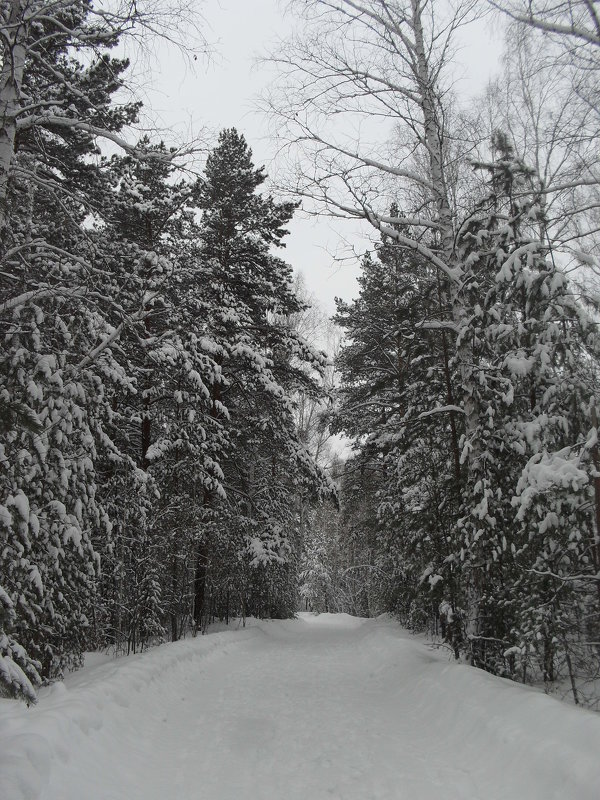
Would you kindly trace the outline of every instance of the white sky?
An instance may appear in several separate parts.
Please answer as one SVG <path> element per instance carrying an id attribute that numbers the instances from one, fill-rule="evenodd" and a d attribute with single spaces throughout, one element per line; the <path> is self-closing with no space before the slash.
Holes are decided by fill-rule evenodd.
<path id="1" fill-rule="evenodd" d="M 153 113 L 168 127 L 174 127 L 188 136 L 208 127 L 216 134 L 222 128 L 234 126 L 244 134 L 253 150 L 255 163 L 273 171 L 276 167 L 276 145 L 269 136 L 266 121 L 254 108 L 257 97 L 273 77 L 270 68 L 256 63 L 256 57 L 265 53 L 276 38 L 285 36 L 292 28 L 294 21 L 290 14 L 284 14 L 279 0 L 206 0 L 203 10 L 208 24 L 207 38 L 215 44 L 215 53 L 210 64 L 198 62 L 195 75 L 173 51 L 160 52 L 147 98 Z M 291 224 L 286 250 L 281 254 L 296 270 L 303 273 L 308 288 L 327 312 L 333 312 L 335 295 L 348 300 L 357 293 L 358 262 L 352 259 L 336 263 L 335 254 L 348 255 L 347 243 L 363 252 L 372 233 L 365 227 L 363 237 L 356 224 L 324 219 L 307 219 L 298 215 Z M 501 48 L 500 35 L 494 36 L 489 25 L 480 22 L 468 29 L 456 71 L 457 76 L 463 76 L 457 88 L 467 96 L 475 94 L 483 88 L 496 69 Z"/>

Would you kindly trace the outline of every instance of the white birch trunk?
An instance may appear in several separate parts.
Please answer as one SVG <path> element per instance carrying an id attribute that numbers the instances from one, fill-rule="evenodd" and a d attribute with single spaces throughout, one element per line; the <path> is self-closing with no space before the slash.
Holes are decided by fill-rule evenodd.
<path id="1" fill-rule="evenodd" d="M 443 144 L 443 134 L 436 110 L 435 94 L 430 73 L 429 62 L 424 41 L 421 0 L 411 0 L 412 24 L 415 40 L 415 55 L 414 68 L 424 125 L 424 141 L 429 157 L 430 178 L 440 226 L 443 252 L 449 267 L 453 265 L 454 236 L 452 216 L 444 173 Z"/>
<path id="2" fill-rule="evenodd" d="M 14 154 L 18 114 L 20 107 L 21 90 L 25 66 L 27 25 L 24 20 L 25 0 L 10 0 L 7 16 L 2 20 L 3 34 L 2 68 L 0 74 L 0 237 L 6 228 L 6 201 L 11 165 Z"/>
<path id="3" fill-rule="evenodd" d="M 430 180 L 432 186 L 440 228 L 443 258 L 456 277 L 449 285 L 450 299 L 454 326 L 459 333 L 462 329 L 466 312 L 459 296 L 462 269 L 455 252 L 453 216 L 449 201 L 444 171 L 443 132 L 436 108 L 436 99 L 430 73 L 429 61 L 424 41 L 421 0 L 411 0 L 412 16 L 412 24 L 415 40 L 415 75 L 421 102 L 424 126 L 424 140 L 429 156 Z M 466 393 L 462 399 L 467 438 L 476 431 L 479 420 L 478 410 L 470 394 Z M 463 340 L 459 347 L 459 367 L 463 384 L 468 384 L 470 377 L 470 365 L 472 361 L 472 353 L 469 343 Z"/>
<path id="4" fill-rule="evenodd" d="M 424 123 L 424 140 L 429 156 L 430 181 L 434 190 L 434 199 L 437 211 L 444 260 L 456 276 L 456 280 L 450 282 L 449 288 L 453 322 L 459 332 L 464 329 L 465 309 L 459 293 L 462 275 L 462 269 L 455 252 L 453 219 L 444 172 L 443 132 L 437 111 L 435 91 L 432 84 L 429 61 L 425 45 L 422 20 L 422 0 L 411 0 L 412 20 L 415 42 L 414 66 Z M 461 399 L 465 423 L 465 434 L 467 442 L 474 440 L 479 424 L 479 407 L 473 394 L 468 389 L 472 382 L 473 351 L 469 341 L 461 337 L 457 348 L 458 364 L 462 395 Z M 468 634 L 479 635 L 480 598 L 478 570 L 475 565 L 468 592 L 469 600 L 469 614 L 466 622 Z M 479 456 L 476 447 L 467 453 L 467 467 L 469 472 L 477 464 Z"/>

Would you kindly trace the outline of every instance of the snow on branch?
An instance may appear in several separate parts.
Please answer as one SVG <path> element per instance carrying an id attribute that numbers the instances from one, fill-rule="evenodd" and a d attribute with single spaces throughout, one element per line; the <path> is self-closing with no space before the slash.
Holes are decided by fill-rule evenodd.
<path id="1" fill-rule="evenodd" d="M 556 5 L 551 9 L 554 14 L 569 14 L 572 20 L 570 24 L 561 22 L 556 18 L 552 19 L 544 19 L 541 15 L 534 12 L 532 5 L 528 3 L 528 11 L 524 13 L 512 10 L 505 5 L 494 0 L 489 0 L 492 6 L 514 20 L 545 33 L 567 37 L 600 47 L 600 23 L 594 5 L 586 0 L 582 3 L 570 0 Z M 574 6 L 585 6 L 594 29 L 585 27 L 581 24 L 576 24 L 573 16 Z"/>
<path id="2" fill-rule="evenodd" d="M 464 409 L 456 405 L 450 405 L 452 404 L 439 407 L 437 407 L 428 411 L 423 412 L 418 415 L 417 419 L 422 419 L 436 414 L 445 413 L 456 413 L 465 414 Z"/>
<path id="3" fill-rule="evenodd" d="M 141 161 L 173 162 L 175 159 L 192 154 L 196 149 L 192 146 L 173 151 L 152 150 L 140 148 L 132 145 L 122 137 L 113 132 L 80 119 L 65 117 L 49 114 L 47 115 L 32 115 L 18 120 L 17 125 L 18 130 L 29 128 L 37 125 L 54 126 L 86 132 L 96 137 L 110 140 L 128 154 Z"/>
<path id="4" fill-rule="evenodd" d="M 75 287 L 57 286 L 52 288 L 42 289 L 36 289 L 25 292 L 0 304 L 0 315 L 32 300 L 38 300 L 50 297 L 60 296 L 60 295 L 72 297 L 82 296 L 86 294 L 88 290 L 84 287 Z"/>
<path id="5" fill-rule="evenodd" d="M 459 327 L 453 322 L 448 320 L 444 321 L 440 320 L 431 320 L 433 321 L 416 323 L 415 327 L 425 330 L 447 330 L 457 334 L 459 333 Z"/>

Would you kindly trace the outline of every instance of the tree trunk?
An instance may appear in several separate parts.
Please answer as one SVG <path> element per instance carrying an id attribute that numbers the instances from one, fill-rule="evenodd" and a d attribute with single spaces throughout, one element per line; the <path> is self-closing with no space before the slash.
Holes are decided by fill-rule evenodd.
<path id="1" fill-rule="evenodd" d="M 208 551 L 205 543 L 201 542 L 198 546 L 194 582 L 194 611 L 193 615 L 195 632 L 197 633 L 201 628 L 205 599 L 208 562 Z"/>
<path id="2" fill-rule="evenodd" d="M 600 461 L 598 443 L 596 442 L 591 451 L 595 474 L 593 479 L 595 498 L 595 535 L 592 550 L 592 559 L 595 572 L 597 577 L 600 570 Z M 594 401 L 592 399 L 591 412 L 591 418 L 592 424 L 596 430 L 598 436 L 598 422 L 597 413 Z M 600 579 L 596 581 L 598 595 L 600 596 Z"/>
<path id="3" fill-rule="evenodd" d="M 171 563 L 171 576 L 172 604 L 170 615 L 171 629 L 171 641 L 177 641 L 179 637 L 177 611 L 176 599 L 177 597 L 177 560 L 175 554 L 172 554 Z"/>
<path id="4" fill-rule="evenodd" d="M 142 420 L 141 427 L 141 463 L 143 470 L 148 470 L 149 462 L 146 455 L 151 443 L 151 421 L 149 415 L 145 413 Z M 147 403 L 145 400 L 145 406 Z"/>
<path id="5" fill-rule="evenodd" d="M 0 74 L 0 239 L 2 238 L 7 224 L 6 201 L 11 164 L 15 149 L 18 112 L 26 58 L 25 39 L 29 28 L 23 21 L 25 3 L 21 0 L 11 0 L 8 14 L 3 19 L 3 33 L 2 68 Z"/>

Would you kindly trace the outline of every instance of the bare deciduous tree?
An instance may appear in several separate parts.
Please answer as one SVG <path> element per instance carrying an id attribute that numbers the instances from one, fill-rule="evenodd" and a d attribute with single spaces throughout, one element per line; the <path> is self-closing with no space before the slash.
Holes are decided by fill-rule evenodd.
<path id="1" fill-rule="evenodd" d="M 295 188 L 298 193 L 317 200 L 330 214 L 363 219 L 379 230 L 428 256 L 451 281 L 458 277 L 453 258 L 454 222 L 449 177 L 454 167 L 449 125 L 450 88 L 444 75 L 456 30 L 467 20 L 474 4 L 464 3 L 445 18 L 430 0 L 313 0 L 291 4 L 306 21 L 306 32 L 287 42 L 271 58 L 284 75 L 267 103 L 274 112 L 280 136 L 289 146 L 300 167 Z M 392 202 L 411 210 L 391 219 L 388 214 Z M 415 234 L 413 238 L 397 230 L 397 225 L 408 225 Z"/>
<path id="2" fill-rule="evenodd" d="M 463 269 L 454 247 L 458 229 L 457 192 L 464 155 L 464 145 L 452 134 L 453 122 L 451 85 L 447 70 L 457 30 L 471 18 L 475 4 L 467 2 L 441 7 L 430 0 L 303 0 L 291 4 L 306 21 L 306 30 L 271 56 L 284 77 L 267 103 L 275 115 L 279 133 L 299 167 L 295 191 L 333 215 L 365 220 L 378 231 L 425 258 L 439 274 L 440 304 L 436 317 L 421 320 L 422 329 L 436 329 L 443 339 L 448 402 L 443 411 L 452 421 L 453 450 L 458 454 L 458 422 L 463 413 L 467 428 L 476 426 L 476 410 L 466 395 L 463 407 L 459 409 L 447 361 L 453 348 L 446 346 L 446 338 L 456 335 L 465 313 L 459 298 Z M 470 364 L 468 340 L 463 339 L 461 364 Z M 393 206 L 403 210 L 389 214 Z"/>
<path id="3" fill-rule="evenodd" d="M 600 157 L 597 146 L 600 120 L 595 109 L 573 89 L 573 66 L 562 62 L 557 46 L 518 23 L 508 27 L 501 74 L 488 88 L 485 102 L 476 115 L 474 126 L 484 151 L 488 151 L 494 129 L 506 132 L 520 158 L 533 169 L 533 183 L 544 209 L 544 229 L 539 232 L 543 241 L 549 240 L 554 250 L 562 253 L 564 266 L 594 265 L 598 258 L 599 208 L 600 196 L 596 178 L 600 173 Z"/>
<path id="4" fill-rule="evenodd" d="M 542 32 L 564 39 L 567 47 L 572 48 L 579 43 L 590 44 L 600 48 L 600 11 L 596 0 L 530 0 L 513 0 L 513 2 L 501 2 L 490 0 L 491 5 L 510 16 L 514 20 Z"/>

